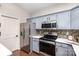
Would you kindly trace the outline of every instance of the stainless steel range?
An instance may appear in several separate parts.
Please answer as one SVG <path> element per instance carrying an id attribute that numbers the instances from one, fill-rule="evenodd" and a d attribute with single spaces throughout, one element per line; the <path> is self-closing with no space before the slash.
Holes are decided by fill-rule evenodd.
<path id="1" fill-rule="evenodd" d="M 57 36 L 53 35 L 46 34 L 46 35 L 43 36 L 45 37 L 40 38 L 39 46 L 40 44 L 39 49 L 40 47 L 40 52 L 46 55 L 50 55 L 55 56 L 55 46 L 56 42 L 55 41 L 57 38 Z"/>

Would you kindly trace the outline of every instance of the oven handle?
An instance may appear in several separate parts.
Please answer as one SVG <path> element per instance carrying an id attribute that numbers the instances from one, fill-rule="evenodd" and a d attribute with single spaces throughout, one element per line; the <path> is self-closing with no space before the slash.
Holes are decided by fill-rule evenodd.
<path id="1" fill-rule="evenodd" d="M 55 41 L 53 42 L 43 40 L 39 40 L 39 42 L 42 42 L 55 45 L 56 44 Z"/>

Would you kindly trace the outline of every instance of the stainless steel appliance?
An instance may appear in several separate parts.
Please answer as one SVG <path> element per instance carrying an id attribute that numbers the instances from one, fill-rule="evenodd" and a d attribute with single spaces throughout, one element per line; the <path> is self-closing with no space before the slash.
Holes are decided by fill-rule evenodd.
<path id="1" fill-rule="evenodd" d="M 56 28 L 57 27 L 56 22 L 52 22 L 50 23 L 43 23 L 41 27 L 44 28 Z"/>
<path id="2" fill-rule="evenodd" d="M 21 23 L 20 26 L 20 46 L 21 50 L 23 50 L 29 53 L 30 51 L 30 23 L 28 22 L 31 22 L 27 20 L 27 23 Z"/>
<path id="3" fill-rule="evenodd" d="M 58 37 L 54 35 L 50 35 L 46 34 L 48 35 L 44 35 L 44 37 L 40 38 L 39 44 L 40 46 L 39 45 L 40 53 L 42 52 L 43 54 L 55 56 L 55 46 L 56 42 L 55 41 L 57 38 Z"/>

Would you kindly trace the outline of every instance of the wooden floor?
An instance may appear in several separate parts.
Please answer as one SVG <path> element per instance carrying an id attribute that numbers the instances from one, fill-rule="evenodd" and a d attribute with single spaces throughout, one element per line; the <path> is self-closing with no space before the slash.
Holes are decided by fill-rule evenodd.
<path id="1" fill-rule="evenodd" d="M 38 54 L 34 52 L 30 54 L 29 54 L 26 52 L 21 50 L 17 50 L 15 51 L 14 51 L 12 56 L 43 56 L 40 54 Z"/>

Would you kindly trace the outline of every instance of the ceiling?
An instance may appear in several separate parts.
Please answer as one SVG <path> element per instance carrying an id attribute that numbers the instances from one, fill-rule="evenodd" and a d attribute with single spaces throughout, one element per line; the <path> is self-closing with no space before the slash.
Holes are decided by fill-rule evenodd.
<path id="1" fill-rule="evenodd" d="M 24 9 L 31 14 L 38 12 L 43 9 L 54 5 L 57 3 L 21 3 L 17 4 L 17 5 Z"/>

